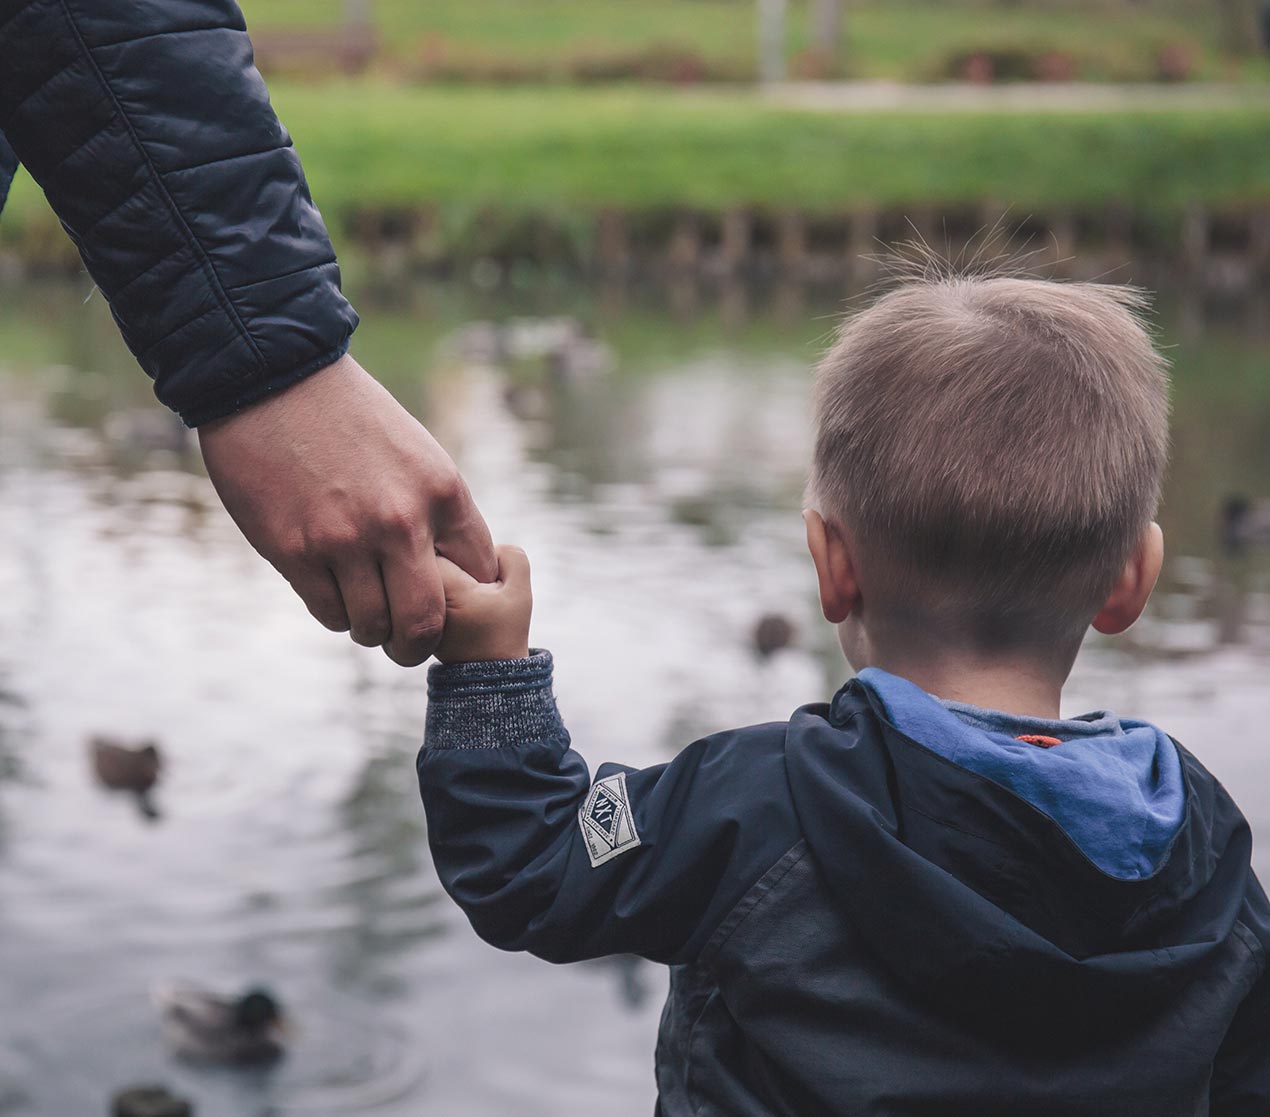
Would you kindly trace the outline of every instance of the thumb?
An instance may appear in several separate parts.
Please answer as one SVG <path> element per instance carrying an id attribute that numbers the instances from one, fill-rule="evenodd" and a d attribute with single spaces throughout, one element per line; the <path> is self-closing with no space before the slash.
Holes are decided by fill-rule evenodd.
<path id="1" fill-rule="evenodd" d="M 528 588 L 530 580 L 530 565 L 526 553 L 519 547 L 503 545 L 496 548 L 499 569 L 498 578 L 505 586 L 516 588 Z"/>
<path id="2" fill-rule="evenodd" d="M 437 527 L 436 544 L 439 553 L 443 553 L 480 581 L 486 582 L 495 580 L 496 570 L 495 551 L 489 530 L 465 485 L 460 484 L 459 494 L 448 508 Z"/>

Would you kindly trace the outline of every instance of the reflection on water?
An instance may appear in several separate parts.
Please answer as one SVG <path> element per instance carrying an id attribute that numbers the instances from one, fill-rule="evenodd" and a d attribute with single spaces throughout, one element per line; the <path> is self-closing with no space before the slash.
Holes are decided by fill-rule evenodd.
<path id="1" fill-rule="evenodd" d="M 426 851 L 412 764 L 423 724 L 424 677 L 321 631 L 223 516 L 188 441 L 148 400 L 148 386 L 119 345 L 103 307 L 66 285 L 7 291 L 0 314 L 0 1004 L 20 1007 L 0 1017 L 0 1115 L 103 1113 L 108 1094 L 126 1084 L 161 1079 L 197 1101 L 199 1117 L 300 1113 L 645 1114 L 652 1108 L 652 1047 L 664 976 L 633 958 L 559 968 L 483 947 L 440 891 Z M 817 614 L 797 513 L 808 446 L 807 369 L 832 326 L 832 304 L 699 299 L 694 313 L 627 296 L 623 306 L 567 288 L 518 298 L 422 287 L 397 292 L 386 306 L 364 296 L 358 354 L 454 450 L 498 538 L 525 545 L 535 565 L 535 641 L 556 651 L 560 702 L 587 757 L 651 764 L 710 729 L 787 714 L 837 687 L 845 671 Z M 1090 641 L 1073 676 L 1068 712 L 1100 705 L 1156 720 L 1196 749 L 1234 789 L 1261 834 L 1270 826 L 1270 758 L 1258 736 L 1270 713 L 1270 550 L 1255 532 L 1224 548 L 1218 524 L 1226 499 L 1245 494 L 1256 519 L 1270 493 L 1270 343 L 1256 314 L 1190 302 L 1163 310 L 1176 368 L 1174 460 L 1163 517 L 1172 557 L 1148 619 L 1123 641 Z M 146 995 L 153 982 L 178 977 L 229 990 L 265 981 L 298 1021 L 293 1054 L 277 1068 L 241 1073 L 198 1071 L 168 1060 Z M 93 785 L 83 743 L 93 732 L 161 741 L 163 821 L 147 826 L 128 802 Z M 753 649 L 754 623 L 768 613 L 793 623 L 795 645 L 764 658 Z"/>

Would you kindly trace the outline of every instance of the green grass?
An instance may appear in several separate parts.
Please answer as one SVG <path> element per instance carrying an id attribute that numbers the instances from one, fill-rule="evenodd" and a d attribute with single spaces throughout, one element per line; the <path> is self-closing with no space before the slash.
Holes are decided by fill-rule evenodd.
<path id="1" fill-rule="evenodd" d="M 846 206 L 969 203 L 989 199 L 1024 207 L 1122 200 L 1142 209 L 1173 209 L 1194 197 L 1224 202 L 1263 198 L 1270 179 L 1270 112 L 1260 109 L 1110 114 L 826 114 L 770 107 L 740 93 L 703 92 L 687 95 L 644 89 L 425 90 L 360 86 L 275 89 L 277 108 L 292 131 L 320 204 L 329 209 L 439 202 L 448 206 L 562 213 L 577 207 L 615 206 L 633 210 L 683 205 L 708 210 L 743 204 L 782 206 L 830 212 Z"/>
<path id="2" fill-rule="evenodd" d="M 1235 72 L 1220 50 L 1222 26 L 1214 5 L 1168 0 L 1131 4 L 1118 0 L 1030 0 L 1008 5 L 984 0 L 846 0 L 840 60 L 849 76 L 861 78 L 927 78 L 939 61 L 956 51 L 1006 45 L 1065 51 L 1081 62 L 1081 77 L 1117 80 L 1149 73 L 1161 46 L 1181 44 L 1193 51 L 1197 77 L 1222 77 Z M 604 53 L 672 43 L 717 63 L 751 65 L 754 57 L 754 0 L 370 0 L 373 19 L 389 55 L 406 60 L 420 53 L 426 41 L 459 54 L 538 62 L 574 52 Z M 251 30 L 339 25 L 345 0 L 243 0 Z M 789 49 L 792 55 L 808 46 L 808 0 L 791 0 L 787 24 Z M 1250 70 L 1265 75 L 1266 65 L 1253 63 Z"/>
<path id="3" fill-rule="evenodd" d="M 424 89 L 368 84 L 301 86 L 274 84 L 274 99 L 304 161 L 315 198 L 334 227 L 355 211 L 440 205 L 448 222 L 475 222 L 490 207 L 509 215 L 542 214 L 567 227 L 570 219 L 590 229 L 592 211 L 607 206 L 634 212 L 680 207 L 711 211 L 745 205 L 834 213 L 849 207 L 975 204 L 987 200 L 1012 207 L 1022 216 L 1031 209 L 1125 203 L 1144 215 L 1174 213 L 1192 198 L 1222 205 L 1264 200 L 1270 177 L 1270 111 L 1260 108 L 1115 113 L 979 114 L 834 114 L 772 107 L 744 93 L 712 91 L 687 94 L 643 88 Z M 24 177 L 17 183 L 4 224 L 16 229 L 44 210 L 36 191 Z"/>

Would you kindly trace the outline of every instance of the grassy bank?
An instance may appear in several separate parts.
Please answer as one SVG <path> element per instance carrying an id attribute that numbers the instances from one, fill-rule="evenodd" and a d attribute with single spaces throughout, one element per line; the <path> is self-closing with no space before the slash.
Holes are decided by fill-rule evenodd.
<path id="1" fill-rule="evenodd" d="M 848 208 L 999 203 L 1023 212 L 1122 203 L 1143 214 L 1174 214 L 1193 199 L 1219 207 L 1264 202 L 1270 182 L 1270 110 L 1258 108 L 1161 112 L 1008 114 L 819 113 L 764 105 L 747 93 L 719 91 L 685 93 L 629 88 L 585 92 L 554 88 L 429 90 L 369 84 L 298 86 L 276 84 L 274 101 L 293 134 L 319 205 L 337 231 L 357 212 L 399 210 L 438 204 L 444 217 L 463 223 L 490 206 L 508 214 L 537 213 L 565 223 L 608 206 L 636 213 L 684 206 L 706 212 L 745 205 L 837 214 Z M 27 179 L 16 187 L 0 236 L 39 218 L 45 206 Z"/>
<path id="2" fill-rule="evenodd" d="M 1222 52 L 1223 24 L 1217 6 L 1172 0 L 1127 4 L 1117 0 L 1034 0 L 1006 5 L 978 0 L 849 0 L 834 65 L 849 77 L 918 80 L 935 76 L 948 59 L 968 51 L 1015 49 L 1059 52 L 1069 56 L 1079 77 L 1110 81 L 1153 76 L 1161 50 L 1181 53 L 1191 77 L 1228 77 L 1237 72 L 1266 73 L 1265 61 L 1234 62 Z M 557 62 L 570 56 L 601 57 L 666 45 L 690 51 L 712 66 L 731 73 L 754 67 L 754 0 L 371 0 L 369 10 L 386 55 L 403 63 L 440 52 L 472 64 Z M 242 0 L 250 28 L 256 31 L 339 26 L 346 0 Z M 787 22 L 787 50 L 794 69 L 811 44 L 808 0 L 791 0 Z"/>
<path id="3" fill-rule="evenodd" d="M 680 93 L 634 89 L 582 92 L 571 90 L 424 90 L 369 86 L 276 89 L 275 101 L 294 135 L 320 204 L 337 212 L 365 205 L 409 205 L 430 200 L 448 205 L 560 211 L 607 206 L 638 210 L 678 205 L 713 209 L 750 204 L 830 211 L 852 205 L 906 205 L 997 200 L 1019 206 L 1082 204 L 1118 198 L 1143 209 L 1176 207 L 1195 197 L 1216 202 L 1264 200 L 1270 183 L 1270 113 L 1263 109 L 1128 114 L 874 115 L 824 114 L 765 106 L 743 92 Z"/>

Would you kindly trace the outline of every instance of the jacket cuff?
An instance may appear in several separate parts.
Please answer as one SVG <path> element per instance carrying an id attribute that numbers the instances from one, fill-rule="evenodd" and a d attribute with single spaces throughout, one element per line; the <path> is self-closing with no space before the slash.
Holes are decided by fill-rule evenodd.
<path id="1" fill-rule="evenodd" d="M 511 745 L 569 740 L 552 693 L 552 655 L 547 650 L 533 649 L 527 658 L 430 666 L 428 674 L 428 700 L 424 749 L 466 749 L 499 748 Z"/>
<path id="2" fill-rule="evenodd" d="M 335 348 L 295 368 L 269 378 L 235 386 L 231 393 L 219 398 L 213 398 L 178 413 L 186 427 L 195 428 L 211 421 L 229 416 L 267 397 L 283 390 L 336 362 L 347 353 L 351 342 L 351 333 Z"/>

